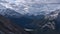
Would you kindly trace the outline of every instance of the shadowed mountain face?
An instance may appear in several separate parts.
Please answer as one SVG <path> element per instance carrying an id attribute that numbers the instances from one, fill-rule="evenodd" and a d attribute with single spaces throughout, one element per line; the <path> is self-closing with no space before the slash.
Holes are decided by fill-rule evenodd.
<path id="1" fill-rule="evenodd" d="M 56 28 L 59 32 L 60 30 L 60 13 L 59 13 L 55 22 L 56 22 L 57 26 L 56 24 Z"/>
<path id="2" fill-rule="evenodd" d="M 0 34 L 27 34 L 29 33 L 25 32 L 23 28 L 19 27 L 11 22 L 10 20 L 6 18 L 1 15 L 0 16 Z"/>

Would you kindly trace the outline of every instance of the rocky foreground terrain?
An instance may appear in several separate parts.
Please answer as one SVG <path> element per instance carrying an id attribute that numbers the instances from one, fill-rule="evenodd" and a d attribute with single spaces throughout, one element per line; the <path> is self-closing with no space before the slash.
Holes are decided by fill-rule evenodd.
<path id="1" fill-rule="evenodd" d="M 19 27 L 11 22 L 10 20 L 1 15 L 0 16 L 0 34 L 28 34 L 28 33 L 24 31 L 24 29 L 19 26 Z"/>

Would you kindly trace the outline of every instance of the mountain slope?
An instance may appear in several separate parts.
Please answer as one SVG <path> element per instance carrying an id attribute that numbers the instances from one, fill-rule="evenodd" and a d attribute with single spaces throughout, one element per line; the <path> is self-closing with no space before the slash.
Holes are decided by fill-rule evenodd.
<path id="1" fill-rule="evenodd" d="M 15 23 L 13 23 L 8 19 L 5 17 L 1 15 L 0 16 L 0 34 L 28 34 L 28 33 L 24 31 L 24 29 L 19 26 L 15 25 L 13 24 Z"/>

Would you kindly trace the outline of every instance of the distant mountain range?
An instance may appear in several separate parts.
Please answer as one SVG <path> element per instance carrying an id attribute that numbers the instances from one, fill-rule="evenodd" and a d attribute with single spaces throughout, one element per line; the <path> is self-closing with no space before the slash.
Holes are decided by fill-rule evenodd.
<path id="1" fill-rule="evenodd" d="M 53 19 L 57 18 L 58 14 L 60 11 L 58 10 L 51 12 L 50 14 L 44 15 L 43 14 L 35 16 L 36 15 L 29 15 L 29 13 L 24 15 L 21 14 L 17 12 L 16 11 L 9 8 L 7 8 L 3 7 L 6 9 L 1 8 L 3 9 L 0 9 L 0 14 L 10 19 L 12 19 L 10 20 L 17 24 L 25 28 L 36 28 L 37 27 L 36 24 L 32 24 L 31 26 L 31 23 L 35 20 L 41 20 L 39 21 L 46 19 L 44 18 L 49 19 Z"/>
<path id="2" fill-rule="evenodd" d="M 43 3 L 40 3 L 40 1 L 36 0 L 34 1 L 34 0 L 31 0 L 31 1 L 27 0 L 25 1 L 25 0 L 22 0 L 22 2 L 17 2 L 21 0 L 16 1 L 16 3 L 11 3 L 7 1 L 4 1 L 4 0 L 0 0 L 0 15 L 2 15 L 2 16 L 0 16 L 0 21 L 2 17 L 3 20 L 2 21 L 3 21 L 3 23 L 2 22 L 0 23 L 1 26 L 0 26 L 1 28 L 0 29 L 1 30 L 0 32 L 2 32 L 2 31 L 5 32 L 6 31 L 6 33 L 13 33 L 14 32 L 15 33 L 17 31 L 17 33 L 21 34 L 19 32 L 22 32 L 23 34 L 29 34 L 24 31 L 26 29 L 28 30 L 28 29 L 31 29 L 35 31 L 36 30 L 37 33 L 34 34 L 40 34 L 42 32 L 43 33 L 44 32 L 44 34 L 47 33 L 50 34 L 50 32 L 57 32 L 55 34 L 58 33 L 59 34 L 59 31 L 60 31 L 60 5 L 59 4 L 49 4 L 49 3 L 46 4 L 47 1 L 43 1 L 41 0 Z M 5 26 L 5 19 L 9 19 L 9 20 L 6 20 L 8 22 L 10 19 L 11 23 L 9 22 L 9 23 L 6 23 L 6 26 Z M 22 29 L 20 29 L 20 26 Z M 53 3 L 54 1 L 52 2 Z M 46 2 L 44 3 L 44 2 Z M 8 24 L 10 24 L 8 25 Z M 17 26 L 17 25 L 19 25 Z M 6 29 L 6 28 L 8 28 Z M 10 29 L 10 28 L 12 28 Z M 3 29 L 5 29 L 3 30 Z M 7 29 L 9 29 L 7 30 Z M 11 30 L 11 29 L 13 29 Z M 11 32 L 11 31 L 13 31 Z M 52 0 L 51 0 L 52 1 Z M 25 2 L 25 3 L 24 3 Z M 19 26 L 19 27 L 18 27 Z M 16 29 L 15 28 L 16 28 Z M 7 32 L 8 31 L 8 32 Z"/>

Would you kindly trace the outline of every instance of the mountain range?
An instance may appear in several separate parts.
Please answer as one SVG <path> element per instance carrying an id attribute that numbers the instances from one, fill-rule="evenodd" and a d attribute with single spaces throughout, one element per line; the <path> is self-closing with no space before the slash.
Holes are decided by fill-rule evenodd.
<path id="1" fill-rule="evenodd" d="M 48 32 L 52 31 L 56 31 L 56 29 L 59 33 L 60 29 L 60 20 L 59 22 L 60 18 L 60 11 L 59 7 L 60 5 L 58 5 L 52 4 L 54 5 L 49 4 L 45 4 L 33 3 L 28 3 L 26 4 L 22 3 L 18 5 L 17 5 L 13 3 L 12 4 L 8 2 L 1 2 L 0 5 L 0 15 L 1 15 L 11 20 L 13 24 L 15 24 L 19 26 L 20 28 L 20 26 L 25 29 L 31 29 L 36 30 L 40 30 L 39 33 L 40 31 L 45 32 L 50 31 Z M 5 4 L 7 5 L 4 5 Z M 14 27 L 14 26 L 13 25 L 13 27 Z"/>

